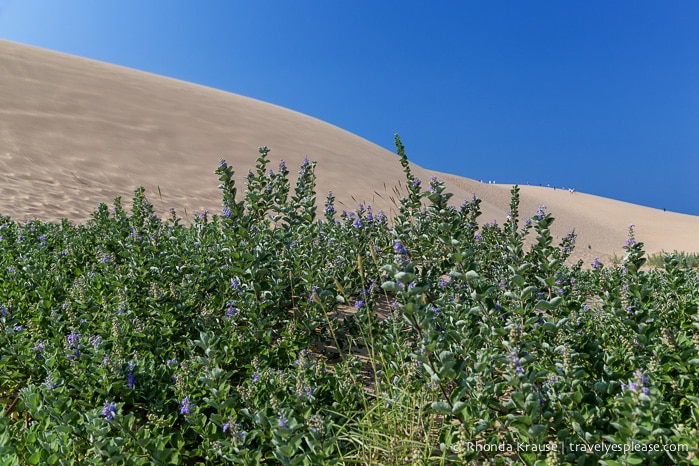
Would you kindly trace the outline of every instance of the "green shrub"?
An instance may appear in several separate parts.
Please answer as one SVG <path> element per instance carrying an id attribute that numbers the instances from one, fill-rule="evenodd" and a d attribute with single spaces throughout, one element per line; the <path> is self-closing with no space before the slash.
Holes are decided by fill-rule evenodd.
<path id="1" fill-rule="evenodd" d="M 87 224 L 0 221 L 0 464 L 467 464 L 698 464 L 699 425 L 699 282 L 688 256 L 666 256 L 661 270 L 646 268 L 643 247 L 630 228 L 625 257 L 617 266 L 566 264 L 575 245 L 574 231 L 555 245 L 550 230 L 554 217 L 543 207 L 521 222 L 518 187 L 513 188 L 509 217 L 504 224 L 479 224 L 480 200 L 473 198 L 455 208 L 443 182 L 432 178 L 425 190 L 412 173 L 399 138 L 395 138 L 408 189 L 393 220 L 363 204 L 351 212 L 336 212 L 332 193 L 325 199 L 323 216 L 316 219 L 315 164 L 304 160 L 293 190 L 283 162 L 277 172 L 268 169 L 268 148 L 262 148 L 243 197 L 238 196 L 232 169 L 222 160 L 217 169 L 223 201 L 221 214 L 201 212 L 185 226 L 173 210 L 167 220 L 157 217 L 142 188 L 136 190 L 131 212 L 126 212 L 117 198 L 112 209 L 101 204 Z"/>

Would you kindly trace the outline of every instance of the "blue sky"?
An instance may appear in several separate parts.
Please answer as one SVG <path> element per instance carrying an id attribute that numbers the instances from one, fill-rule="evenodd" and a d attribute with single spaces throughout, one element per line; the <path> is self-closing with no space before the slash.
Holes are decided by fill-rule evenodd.
<path id="1" fill-rule="evenodd" d="M 393 133 L 400 133 L 412 161 L 426 168 L 500 183 L 549 184 L 659 208 L 699 215 L 699 26 L 699 3 L 694 0 L 652 1 L 486 1 L 268 0 L 188 1 L 0 0 L 0 38 L 91 58 L 221 89 L 280 105 L 325 120 L 393 151 Z"/>

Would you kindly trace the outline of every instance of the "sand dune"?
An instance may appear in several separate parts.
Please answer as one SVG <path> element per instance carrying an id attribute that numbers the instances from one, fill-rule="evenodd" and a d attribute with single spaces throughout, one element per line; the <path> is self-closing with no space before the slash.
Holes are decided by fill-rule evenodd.
<path id="1" fill-rule="evenodd" d="M 283 158 L 293 173 L 306 157 L 317 162 L 319 204 L 329 190 L 336 194 L 339 209 L 353 210 L 360 201 L 390 213 L 395 188 L 404 178 L 396 155 L 349 132 L 297 112 L 226 92 L 103 63 L 0 40 L 0 215 L 9 215 L 18 220 L 39 219 L 53 221 L 66 217 L 74 221 L 85 221 L 100 202 L 110 204 L 117 195 L 130 200 L 135 188 L 142 185 L 160 213 L 173 206 L 181 216 L 190 217 L 199 210 L 220 211 L 220 199 L 213 171 L 221 157 L 236 169 L 241 188 L 243 176 L 254 167 L 258 146 L 269 146 L 274 167 Z M 522 186 L 521 214 L 529 216 L 542 204 L 557 218 L 555 233 L 561 237 L 574 227 L 579 234 L 577 255 L 587 260 L 621 254 L 629 223 L 636 223 L 637 238 L 645 242 L 649 252 L 668 250 L 699 251 L 699 217 L 671 213 L 589 195 L 545 188 Z M 433 172 L 414 166 L 414 174 L 426 183 L 432 175 L 445 180 L 456 205 L 474 194 L 483 199 L 483 221 L 503 220 L 508 209 L 510 186 L 485 184 L 465 178 Z"/>

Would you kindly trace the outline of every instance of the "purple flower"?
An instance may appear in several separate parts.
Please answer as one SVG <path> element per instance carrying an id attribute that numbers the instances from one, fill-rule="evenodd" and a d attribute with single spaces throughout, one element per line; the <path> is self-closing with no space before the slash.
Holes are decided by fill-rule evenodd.
<path id="1" fill-rule="evenodd" d="M 59 385 L 58 383 L 54 383 L 54 381 L 52 377 L 49 377 L 43 384 L 48 390 L 52 390 L 58 387 Z"/>
<path id="2" fill-rule="evenodd" d="M 78 346 L 80 338 L 80 334 L 76 334 L 73 330 L 67 337 L 68 343 L 69 348 L 74 349 Z"/>
<path id="3" fill-rule="evenodd" d="M 355 309 L 360 309 L 364 307 L 366 303 L 365 302 L 364 300 L 357 300 L 354 305 Z"/>
<path id="4" fill-rule="evenodd" d="M 630 392 L 636 392 L 640 389 L 641 393 L 647 396 L 651 393 L 648 387 L 649 383 L 649 378 L 641 372 L 640 368 L 634 372 L 634 379 L 627 384 L 622 382 L 622 389 L 625 389 Z"/>
<path id="5" fill-rule="evenodd" d="M 224 424 L 223 425 L 223 431 L 224 433 L 228 431 L 230 427 L 230 423 L 226 423 Z"/>
<path id="6" fill-rule="evenodd" d="M 224 207 L 222 211 L 222 215 L 227 218 L 230 218 L 232 214 L 232 213 L 229 207 Z"/>
<path id="7" fill-rule="evenodd" d="M 594 261 L 592 265 L 592 268 L 596 270 L 600 269 L 602 266 L 601 262 L 600 262 L 598 257 L 595 257 Z"/>
<path id="8" fill-rule="evenodd" d="M 428 188 L 428 192 L 431 194 L 436 192 L 436 187 L 438 183 L 438 181 L 436 177 L 431 177 L 430 181 L 430 185 Z"/>
<path id="9" fill-rule="evenodd" d="M 255 383 L 260 380 L 261 376 L 259 372 L 257 372 L 257 371 L 253 373 L 252 379 L 252 383 Z"/>
<path id="10" fill-rule="evenodd" d="M 396 241 L 393 248 L 394 252 L 402 255 L 406 255 L 409 253 L 408 252 L 405 247 L 404 247 L 400 241 Z"/>
<path id="11" fill-rule="evenodd" d="M 101 412 L 102 416 L 104 416 L 105 420 L 109 421 L 113 419 L 114 419 L 117 414 L 117 407 L 115 403 L 113 402 L 105 402 L 105 404 Z"/>
<path id="12" fill-rule="evenodd" d="M 524 373 L 521 363 L 516 353 L 512 352 L 510 356 L 510 360 L 516 371 L 520 375 Z"/>
<path id="13" fill-rule="evenodd" d="M 319 288 L 317 286 L 313 285 L 312 284 L 311 293 L 309 298 L 309 302 L 313 302 L 314 300 L 314 296 Z"/>
<path id="14" fill-rule="evenodd" d="M 135 377 L 132 372 L 129 372 L 127 375 L 127 385 L 129 389 L 134 389 L 135 387 L 136 381 Z"/>
<path id="15" fill-rule="evenodd" d="M 227 317 L 233 317 L 237 312 L 237 308 L 235 303 L 231 301 L 227 303 L 226 314 Z"/>
<path id="16" fill-rule="evenodd" d="M 227 164 L 225 160 L 224 159 L 220 159 L 219 162 L 219 167 L 223 168 L 227 168 Z"/>
<path id="17" fill-rule="evenodd" d="M 287 427 L 288 423 L 287 419 L 284 413 L 280 411 L 279 415 L 278 426 L 283 428 L 286 427 Z"/>
<path id="18" fill-rule="evenodd" d="M 314 398 L 313 394 L 315 391 L 315 387 L 309 387 L 303 390 L 303 394 L 307 397 L 309 401 L 312 401 Z"/>
<path id="19" fill-rule="evenodd" d="M 288 170 L 284 160 L 280 160 L 279 167 L 279 172 L 282 173 L 288 173 Z"/>
<path id="20" fill-rule="evenodd" d="M 544 215 L 544 211 L 548 208 L 547 207 L 546 205 L 542 205 L 536 212 L 536 216 L 538 220 L 542 220 Z"/>
<path id="21" fill-rule="evenodd" d="M 640 371 L 640 369 L 637 369 L 634 373 L 634 374 L 636 378 L 639 382 L 640 383 L 644 385 L 648 385 L 649 383 L 649 378 Z"/>
<path id="22" fill-rule="evenodd" d="M 46 241 L 46 235 L 43 235 L 43 234 L 39 236 L 38 240 L 42 243 Z"/>
<path id="23" fill-rule="evenodd" d="M 231 287 L 234 290 L 238 290 L 241 284 L 241 280 L 237 277 L 235 277 L 230 281 Z"/>
<path id="24" fill-rule="evenodd" d="M 234 288 L 232 289 L 237 290 L 240 285 L 240 278 L 236 277 L 232 278 L 231 279 L 231 288 Z"/>
<path id="25" fill-rule="evenodd" d="M 189 415 L 191 410 L 192 405 L 188 397 L 185 397 L 181 402 L 180 414 L 187 415 Z"/>
<path id="26" fill-rule="evenodd" d="M 172 365 L 177 364 L 177 360 L 174 358 L 166 361 L 166 366 L 170 367 L 168 366 Z"/>

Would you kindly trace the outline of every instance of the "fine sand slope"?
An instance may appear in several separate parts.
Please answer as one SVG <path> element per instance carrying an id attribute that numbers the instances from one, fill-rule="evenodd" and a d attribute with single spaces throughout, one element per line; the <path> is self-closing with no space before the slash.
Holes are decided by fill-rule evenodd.
<path id="1" fill-rule="evenodd" d="M 396 155 L 341 129 L 297 112 L 229 93 L 116 66 L 0 40 L 0 215 L 10 215 L 17 220 L 39 219 L 53 221 L 66 217 L 74 221 L 85 221 L 100 202 L 110 204 L 117 195 L 130 200 L 136 187 L 145 186 L 147 195 L 161 213 L 172 207 L 185 219 L 202 210 L 220 212 L 220 197 L 213 172 L 222 157 L 236 169 L 240 193 L 244 190 L 243 176 L 254 167 L 258 146 L 269 146 L 275 171 L 278 161 L 284 158 L 293 174 L 306 156 L 317 163 L 319 205 L 330 190 L 337 198 L 336 209 L 354 210 L 359 202 L 371 204 L 375 210 L 394 211 L 395 188 L 405 181 Z M 580 193 L 522 186 L 521 216 L 531 216 L 541 204 L 557 218 L 554 233 L 561 237 L 574 227 L 579 234 L 577 256 L 589 261 L 598 256 L 604 260 L 615 254 L 621 255 L 629 223 L 636 224 L 637 238 L 646 243 L 646 251 L 674 250 L 699 251 L 699 217 L 670 213 Z M 485 184 L 465 178 L 433 172 L 414 166 L 414 174 L 426 184 L 432 175 L 444 179 L 456 205 L 475 195 L 483 199 L 483 221 L 503 222 L 508 209 L 511 186 Z"/>

